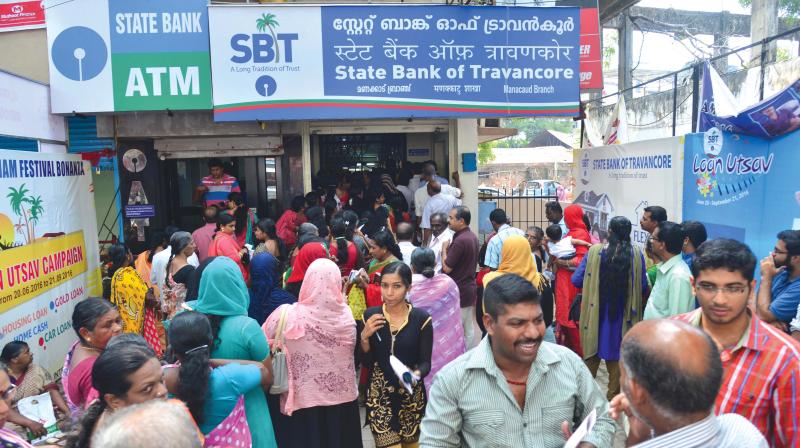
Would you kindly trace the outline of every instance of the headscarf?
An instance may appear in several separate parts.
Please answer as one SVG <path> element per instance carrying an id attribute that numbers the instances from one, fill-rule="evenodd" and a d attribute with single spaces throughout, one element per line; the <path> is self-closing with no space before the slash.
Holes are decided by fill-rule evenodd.
<path id="1" fill-rule="evenodd" d="M 207 265 L 200 279 L 199 297 L 194 303 L 188 304 L 192 309 L 205 314 L 219 316 L 247 316 L 250 301 L 248 291 L 238 266 L 230 259 L 226 257 L 217 257 Z"/>
<path id="2" fill-rule="evenodd" d="M 283 334 L 285 352 L 290 366 L 295 356 L 306 361 L 309 367 L 298 376 L 293 375 L 293 369 L 289 371 L 289 391 L 281 396 L 283 412 L 288 415 L 298 409 L 320 406 L 329 406 L 348 402 L 357 399 L 353 352 L 356 342 L 356 323 L 345 301 L 341 288 L 341 276 L 338 266 L 326 257 L 313 261 L 308 268 L 300 291 L 298 303 L 290 305 L 283 305 L 271 314 L 262 328 L 269 339 L 271 346 L 275 346 L 276 329 L 280 322 L 282 312 L 286 310 Z"/>
<path id="3" fill-rule="evenodd" d="M 572 204 L 564 209 L 564 221 L 569 230 L 566 236 L 570 236 L 570 237 L 588 242 L 591 242 L 591 237 L 587 228 L 583 220 L 583 216 L 584 212 L 580 206 L 576 204 Z"/>
<path id="4" fill-rule="evenodd" d="M 185 300 L 188 301 L 195 301 L 198 299 L 200 286 L 200 282 L 203 272 L 210 263 L 218 257 L 208 257 L 200 263 L 198 267 L 192 272 L 187 284 L 187 290 Z"/>
<path id="5" fill-rule="evenodd" d="M 281 275 L 278 271 L 279 262 L 271 253 L 263 252 L 254 256 L 250 263 L 250 276 L 251 280 L 249 316 L 262 325 L 271 313 L 282 304 L 290 304 L 298 301 L 293 295 L 277 286 Z"/>
<path id="6" fill-rule="evenodd" d="M 534 262 L 529 243 L 526 238 L 520 235 L 514 235 L 507 238 L 503 241 L 500 262 L 497 270 L 486 274 L 484 277 L 484 286 L 488 285 L 490 281 L 502 275 L 511 273 L 518 274 L 532 283 L 540 292 L 543 287 L 543 276 L 538 272 Z"/>
<path id="7" fill-rule="evenodd" d="M 328 257 L 328 252 L 323 243 L 311 242 L 306 244 L 301 248 L 294 261 L 292 268 L 292 272 L 290 276 L 287 280 L 288 283 L 302 282 L 308 268 L 316 259 Z"/>

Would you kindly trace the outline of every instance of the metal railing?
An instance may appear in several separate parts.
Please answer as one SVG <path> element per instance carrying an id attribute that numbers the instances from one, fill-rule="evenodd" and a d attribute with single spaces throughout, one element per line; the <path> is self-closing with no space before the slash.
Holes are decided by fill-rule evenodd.
<path id="1" fill-rule="evenodd" d="M 525 231 L 529 226 L 537 226 L 544 229 L 549 224 L 545 215 L 545 203 L 552 201 L 559 201 L 556 195 L 511 195 L 485 191 L 479 192 L 480 224 L 480 233 L 485 235 L 491 232 L 491 228 L 488 222 L 488 216 L 492 209 L 503 209 L 506 213 L 511 225 Z M 486 203 L 494 203 L 494 206 L 481 206 Z"/>
<path id="2" fill-rule="evenodd" d="M 752 48 L 760 46 L 759 63 L 759 101 L 764 99 L 764 90 L 766 68 L 770 65 L 767 60 L 770 52 L 770 43 L 794 34 L 800 33 L 800 25 L 775 35 L 732 50 L 707 59 L 699 60 L 687 66 L 675 71 L 661 75 L 638 84 L 601 97 L 591 99 L 583 102 L 585 104 L 598 103 L 603 106 L 603 100 L 624 95 L 630 95 L 637 89 L 641 89 L 648 85 L 666 80 L 672 81 L 672 104 L 671 111 L 656 121 L 666 120 L 671 114 L 672 136 L 676 135 L 678 108 L 691 97 L 691 128 L 693 133 L 697 131 L 697 117 L 700 100 L 700 86 L 702 78 L 703 66 L 706 61 L 713 62 L 739 53 Z M 683 86 L 686 81 L 691 81 L 691 93 L 685 98 L 679 99 L 679 88 Z M 679 82 L 679 74 L 690 70 L 691 74 Z M 636 98 L 660 94 L 651 92 Z M 585 122 L 581 119 L 582 128 Z M 626 102 L 630 99 L 626 96 Z M 726 74 L 721 74 L 724 78 Z"/>

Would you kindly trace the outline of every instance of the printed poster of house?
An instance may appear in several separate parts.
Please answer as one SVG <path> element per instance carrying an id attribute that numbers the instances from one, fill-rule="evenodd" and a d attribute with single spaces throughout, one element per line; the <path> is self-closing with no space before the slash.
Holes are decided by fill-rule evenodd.
<path id="1" fill-rule="evenodd" d="M 573 201 L 582 207 L 591 224 L 593 230 L 597 227 L 604 232 L 608 230 L 608 223 L 614 210 L 613 205 L 608 195 L 604 193 L 597 194 L 593 191 L 584 191 Z"/>

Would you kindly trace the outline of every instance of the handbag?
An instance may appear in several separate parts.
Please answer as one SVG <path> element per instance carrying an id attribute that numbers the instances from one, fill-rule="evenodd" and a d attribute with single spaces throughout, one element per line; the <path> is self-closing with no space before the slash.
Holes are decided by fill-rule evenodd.
<path id="1" fill-rule="evenodd" d="M 283 332 L 285 325 L 286 315 L 289 307 L 285 306 L 281 313 L 276 333 L 276 341 L 275 348 L 272 353 L 272 360 L 273 382 L 270 388 L 269 393 L 274 395 L 278 395 L 288 391 L 289 387 L 288 367 L 285 353 L 283 351 Z"/>
<path id="2" fill-rule="evenodd" d="M 582 294 L 577 294 L 570 307 L 568 317 L 570 321 L 575 322 L 579 322 L 580 320 L 581 309 L 582 299 Z"/>

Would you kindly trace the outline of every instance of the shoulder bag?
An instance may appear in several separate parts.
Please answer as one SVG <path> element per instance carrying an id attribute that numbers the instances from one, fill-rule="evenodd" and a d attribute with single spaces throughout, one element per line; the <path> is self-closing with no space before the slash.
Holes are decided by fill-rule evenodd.
<path id="1" fill-rule="evenodd" d="M 275 347 L 272 352 L 272 360 L 273 382 L 270 388 L 269 394 L 278 395 L 288 391 L 289 385 L 289 375 L 287 362 L 285 354 L 283 350 L 283 332 L 285 325 L 286 316 L 289 306 L 285 306 L 281 313 L 276 333 L 275 343 Z"/>

